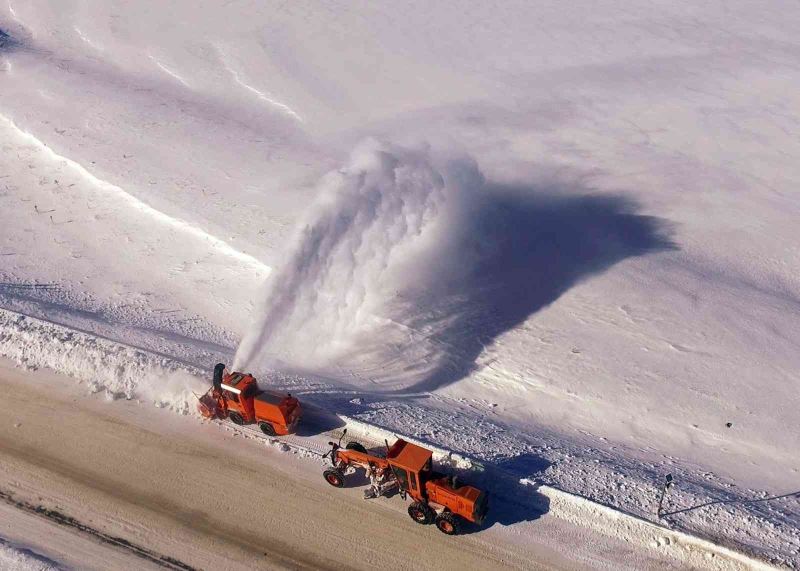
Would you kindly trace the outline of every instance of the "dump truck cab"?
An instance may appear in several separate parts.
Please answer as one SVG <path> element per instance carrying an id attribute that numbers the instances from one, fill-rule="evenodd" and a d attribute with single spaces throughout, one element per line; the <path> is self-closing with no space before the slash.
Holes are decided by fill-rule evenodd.
<path id="1" fill-rule="evenodd" d="M 248 373 L 236 372 L 226 373 L 224 364 L 219 363 L 215 368 L 212 387 L 207 394 L 200 398 L 199 411 L 206 417 L 228 418 L 233 422 L 240 425 L 257 423 L 262 431 L 269 436 L 289 434 L 295 430 L 301 415 L 300 403 L 297 399 L 286 393 L 261 389 L 253 376 Z"/>
<path id="2" fill-rule="evenodd" d="M 405 490 L 407 494 L 416 500 L 426 499 L 427 494 L 425 483 L 432 469 L 432 452 L 423 448 L 399 439 L 388 450 L 387 459 L 397 479 L 401 489 Z"/>

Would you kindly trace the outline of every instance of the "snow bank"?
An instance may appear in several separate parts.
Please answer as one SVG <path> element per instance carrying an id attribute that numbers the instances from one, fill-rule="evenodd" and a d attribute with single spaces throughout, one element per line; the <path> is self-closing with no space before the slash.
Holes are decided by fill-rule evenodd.
<path id="1" fill-rule="evenodd" d="M 9 358 L 30 369 L 48 368 L 86 383 L 90 393 L 105 392 L 109 399 L 142 399 L 183 414 L 195 410 L 193 392 L 204 392 L 207 387 L 200 379 L 200 370 L 171 359 L 40 320 L 0 309 L 0 354 Z"/>
<path id="2" fill-rule="evenodd" d="M 0 568 L 4 571 L 58 571 L 64 569 L 56 563 L 27 549 L 9 544 L 0 537 Z"/>

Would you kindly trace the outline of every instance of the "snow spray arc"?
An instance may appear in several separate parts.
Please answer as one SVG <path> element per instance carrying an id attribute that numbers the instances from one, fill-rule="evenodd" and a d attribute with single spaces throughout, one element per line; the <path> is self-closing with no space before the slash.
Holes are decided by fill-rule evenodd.
<path id="1" fill-rule="evenodd" d="M 251 370 L 274 366 L 275 362 L 303 367 L 328 364 L 358 345 L 361 357 L 365 355 L 364 341 L 378 334 L 390 345 L 392 334 L 408 335 L 392 317 L 414 291 L 430 290 L 444 273 L 442 252 L 453 240 L 460 222 L 484 180 L 473 160 L 436 158 L 428 148 L 405 148 L 369 139 L 353 152 L 347 167 L 327 175 L 322 181 L 318 199 L 283 263 L 270 276 L 258 318 L 238 349 L 234 368 Z"/>

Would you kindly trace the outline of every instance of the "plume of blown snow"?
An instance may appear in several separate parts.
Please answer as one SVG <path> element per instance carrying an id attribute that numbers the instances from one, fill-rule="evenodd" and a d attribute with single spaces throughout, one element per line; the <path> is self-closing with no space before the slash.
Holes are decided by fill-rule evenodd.
<path id="1" fill-rule="evenodd" d="M 430 253 L 447 247 L 462 216 L 472 206 L 475 193 L 483 179 L 473 161 L 439 157 L 426 147 L 408 148 L 369 139 L 353 151 L 348 166 L 325 176 L 320 185 L 317 202 L 282 264 L 270 276 L 256 322 L 239 347 L 233 366 L 249 370 L 274 367 L 276 363 L 307 367 L 328 364 L 379 335 L 386 346 L 392 335 L 408 335 L 393 317 L 401 300 L 413 297 L 413 292 L 430 289 L 443 275 L 453 275 L 443 267 L 447 262 L 439 255 L 434 268 L 429 262 Z"/>

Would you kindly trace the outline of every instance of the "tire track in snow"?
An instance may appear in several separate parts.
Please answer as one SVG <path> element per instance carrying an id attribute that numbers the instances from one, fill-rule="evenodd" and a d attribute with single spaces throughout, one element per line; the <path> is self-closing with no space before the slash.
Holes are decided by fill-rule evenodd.
<path id="1" fill-rule="evenodd" d="M 58 154 L 38 138 L 19 127 L 14 121 L 4 115 L 0 114 L 0 121 L 6 124 L 23 138 L 37 148 L 41 149 L 52 161 L 64 163 L 78 173 L 99 189 L 124 201 L 132 208 L 149 216 L 158 222 L 209 243 L 221 253 L 237 260 L 265 275 L 271 271 L 270 267 L 256 258 L 236 249 L 226 242 L 179 218 L 173 217 L 149 205 L 118 186 L 101 179 L 94 175 L 78 162 Z"/>

